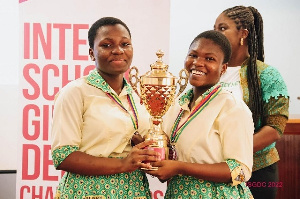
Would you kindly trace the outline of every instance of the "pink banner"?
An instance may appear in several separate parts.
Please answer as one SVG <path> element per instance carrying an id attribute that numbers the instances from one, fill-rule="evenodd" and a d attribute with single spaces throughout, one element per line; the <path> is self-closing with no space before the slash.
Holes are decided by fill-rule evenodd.
<path id="1" fill-rule="evenodd" d="M 115 1 L 93 0 L 67 0 L 63 1 L 55 0 L 50 1 L 42 0 L 32 0 L 22 4 L 25 0 L 19 0 L 20 18 L 20 72 L 21 76 L 20 83 L 21 87 L 20 100 L 22 115 L 22 130 L 19 134 L 17 185 L 17 198 L 24 199 L 52 199 L 59 181 L 64 172 L 55 170 L 51 157 L 51 149 L 50 132 L 53 107 L 53 100 L 56 93 L 69 82 L 89 73 L 95 67 L 89 58 L 88 51 L 87 31 L 92 23 L 103 16 L 113 16 L 122 19 L 131 29 L 133 39 L 134 55 L 133 65 L 137 66 L 142 74 L 150 69 L 150 64 L 156 61 L 156 50 L 163 49 L 166 53 L 163 60 L 168 63 L 169 37 L 169 1 L 158 1 L 146 0 L 141 3 L 139 0 L 121 0 Z M 165 190 L 165 184 L 161 184 L 157 179 L 149 178 L 153 198 L 162 198 Z"/>

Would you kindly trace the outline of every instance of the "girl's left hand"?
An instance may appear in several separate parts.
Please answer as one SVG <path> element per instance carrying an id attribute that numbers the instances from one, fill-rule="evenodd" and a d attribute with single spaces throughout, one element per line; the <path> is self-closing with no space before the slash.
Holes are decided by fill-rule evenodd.
<path id="1" fill-rule="evenodd" d="M 145 170 L 146 173 L 152 175 L 152 176 L 156 176 L 161 182 L 164 182 L 173 177 L 173 176 L 178 174 L 178 167 L 177 167 L 179 162 L 178 161 L 170 160 L 165 160 L 161 161 L 153 162 L 152 165 L 154 167 L 158 167 L 158 169 L 156 170 Z"/>

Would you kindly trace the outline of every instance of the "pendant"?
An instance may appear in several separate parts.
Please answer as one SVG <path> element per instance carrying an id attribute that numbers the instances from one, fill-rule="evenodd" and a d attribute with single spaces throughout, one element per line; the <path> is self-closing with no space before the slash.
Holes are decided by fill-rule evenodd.
<path id="1" fill-rule="evenodd" d="M 176 150 L 175 143 L 171 143 L 169 147 L 169 160 L 177 160 L 178 158 Z"/>

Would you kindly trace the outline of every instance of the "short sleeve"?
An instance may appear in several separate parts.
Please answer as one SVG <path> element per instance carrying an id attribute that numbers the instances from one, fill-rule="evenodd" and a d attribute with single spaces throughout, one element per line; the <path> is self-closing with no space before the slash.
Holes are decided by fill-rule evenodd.
<path id="1" fill-rule="evenodd" d="M 234 186 L 239 184 L 243 182 L 245 182 L 250 179 L 251 175 L 251 171 L 244 165 L 233 159 L 227 159 L 226 162 L 230 170 L 231 174 L 232 181 L 231 185 Z"/>
<path id="2" fill-rule="evenodd" d="M 81 93 L 79 88 L 77 88 L 73 83 L 66 86 L 57 94 L 54 102 L 54 106 L 52 124 L 51 132 L 52 146 L 51 145 L 52 156 L 54 163 L 57 167 L 71 152 L 78 150 L 81 142 L 81 130 L 83 123 L 82 115 L 83 111 L 83 101 Z"/>
<path id="3" fill-rule="evenodd" d="M 287 87 L 282 77 L 277 69 L 271 66 L 269 66 L 263 70 L 260 76 L 261 81 L 261 85 L 263 97 L 264 107 L 264 119 L 263 123 L 274 128 L 281 134 L 283 133 L 285 126 L 289 116 L 289 111 L 288 113 L 289 105 L 289 97 Z"/>
<path id="4" fill-rule="evenodd" d="M 261 73 L 260 77 L 261 85 L 262 89 L 263 99 L 265 102 L 268 102 L 271 97 L 278 99 L 279 96 L 284 96 L 282 97 L 288 98 L 289 97 L 287 87 L 283 79 L 283 78 L 277 69 L 271 66 L 266 67 Z"/>
<path id="5" fill-rule="evenodd" d="M 228 164 L 231 171 L 232 179 L 235 180 L 240 173 L 244 173 L 242 180 L 240 182 L 249 180 L 251 176 L 252 169 L 253 163 L 253 139 L 254 125 L 251 112 L 247 106 L 242 100 L 236 99 L 235 103 L 231 102 L 226 104 L 226 112 L 223 112 L 218 122 L 220 127 L 220 137 L 223 150 L 223 157 L 227 164 Z M 233 181 L 234 184 L 238 180 Z"/>
<path id="6" fill-rule="evenodd" d="M 74 146 L 62 146 L 57 148 L 52 152 L 52 156 L 54 167 L 57 168 L 63 161 L 64 160 L 73 152 L 78 150 L 78 147 Z"/>

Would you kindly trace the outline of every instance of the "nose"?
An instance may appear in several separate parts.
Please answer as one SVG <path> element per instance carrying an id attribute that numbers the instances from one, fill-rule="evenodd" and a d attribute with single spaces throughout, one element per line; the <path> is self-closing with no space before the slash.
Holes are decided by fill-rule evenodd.
<path id="1" fill-rule="evenodd" d="M 203 67 L 204 65 L 204 60 L 200 57 L 198 57 L 193 60 L 193 65 L 197 67 Z"/>
<path id="2" fill-rule="evenodd" d="M 112 53 L 115 54 L 120 54 L 124 53 L 124 50 L 121 46 L 117 45 L 112 49 Z"/>

